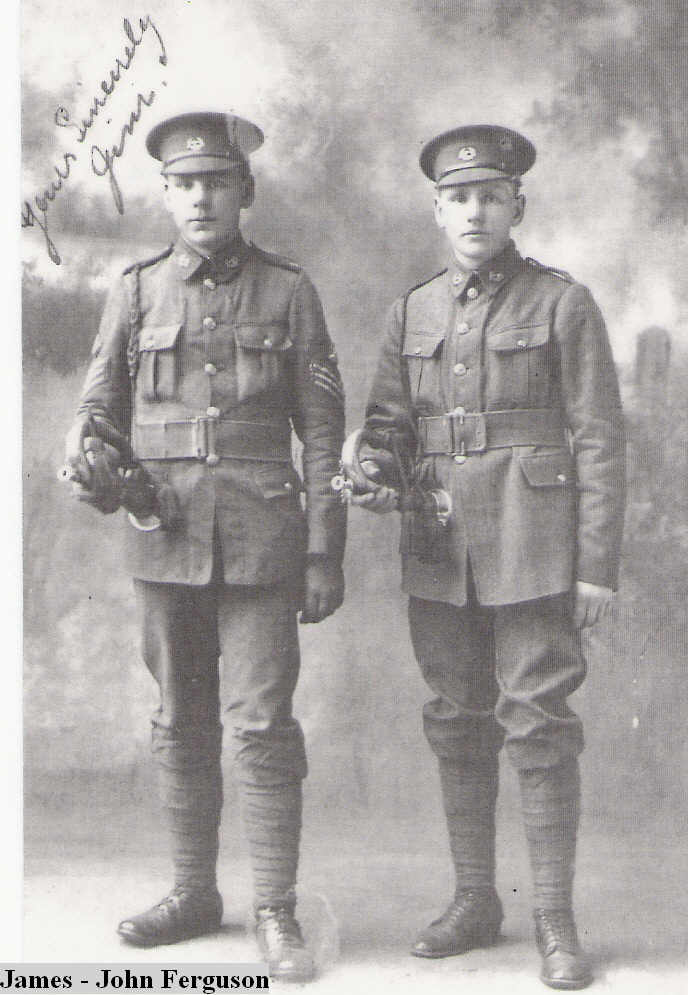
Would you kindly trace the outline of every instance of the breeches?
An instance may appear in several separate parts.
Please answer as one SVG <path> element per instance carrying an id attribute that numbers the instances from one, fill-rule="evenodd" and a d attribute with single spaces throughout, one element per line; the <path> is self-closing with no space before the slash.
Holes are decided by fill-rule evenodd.
<path id="1" fill-rule="evenodd" d="M 160 689 L 160 704 L 153 716 L 153 750 L 162 766 L 172 770 L 209 771 L 218 770 L 222 736 L 220 682 L 226 703 L 225 720 L 231 739 L 240 780 L 261 784 L 283 784 L 305 778 L 307 769 L 302 730 L 292 714 L 292 700 L 300 665 L 295 604 L 292 592 L 285 584 L 268 587 L 232 586 L 214 582 L 201 587 L 134 580 L 141 621 L 143 658 Z"/>
<path id="2" fill-rule="evenodd" d="M 436 697 L 426 703 L 423 713 L 425 735 L 438 758 L 456 762 L 467 768 L 483 769 L 504 743 L 511 763 L 519 770 L 555 767 L 577 756 L 583 748 L 582 722 L 568 706 L 566 698 L 582 683 L 586 670 L 578 632 L 572 624 L 571 595 L 565 594 L 506 606 L 486 607 L 479 605 L 472 594 L 464 607 L 412 597 L 409 603 L 410 630 L 415 653 L 424 677 Z"/>

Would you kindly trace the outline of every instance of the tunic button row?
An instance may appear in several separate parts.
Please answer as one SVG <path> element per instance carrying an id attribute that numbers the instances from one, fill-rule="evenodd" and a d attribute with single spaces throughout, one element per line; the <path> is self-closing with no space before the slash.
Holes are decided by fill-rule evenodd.
<path id="1" fill-rule="evenodd" d="M 207 316 L 203 318 L 202 325 L 204 329 L 211 331 L 215 330 L 217 326 L 215 319 L 211 316 Z"/>
<path id="2" fill-rule="evenodd" d="M 453 372 L 458 376 L 463 376 L 468 372 L 467 367 L 462 363 L 457 363 L 453 368 Z"/>
<path id="3" fill-rule="evenodd" d="M 217 286 L 216 282 L 210 277 L 206 277 L 203 281 L 203 286 L 209 290 L 215 290 Z"/>
<path id="4" fill-rule="evenodd" d="M 209 362 L 205 364 L 204 368 L 204 372 L 210 376 L 214 376 L 217 372 L 217 368 L 214 364 Z"/>
<path id="5" fill-rule="evenodd" d="M 473 300 L 477 298 L 479 294 L 479 290 L 475 287 L 471 286 L 467 291 L 466 294 L 469 299 Z"/>

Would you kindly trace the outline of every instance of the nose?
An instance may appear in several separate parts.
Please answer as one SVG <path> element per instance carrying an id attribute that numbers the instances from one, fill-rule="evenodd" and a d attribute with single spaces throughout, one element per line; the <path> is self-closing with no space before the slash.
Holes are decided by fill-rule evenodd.
<path id="1" fill-rule="evenodd" d="M 472 192 L 469 196 L 467 203 L 467 212 L 469 220 L 478 220 L 482 215 L 483 204 L 482 199 L 477 192 Z"/>
<path id="2" fill-rule="evenodd" d="M 195 180 L 192 190 L 192 198 L 195 206 L 201 206 L 205 205 L 209 202 L 210 192 L 210 186 L 204 180 Z"/>

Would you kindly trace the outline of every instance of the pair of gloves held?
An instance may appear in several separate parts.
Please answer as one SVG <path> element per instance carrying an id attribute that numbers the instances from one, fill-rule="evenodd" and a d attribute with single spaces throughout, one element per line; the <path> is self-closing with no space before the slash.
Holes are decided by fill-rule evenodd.
<path id="1" fill-rule="evenodd" d="M 385 514 L 395 509 L 398 505 L 398 494 L 396 489 L 384 483 L 384 471 L 378 459 L 362 458 L 359 465 L 370 489 L 362 493 L 352 493 L 348 499 L 349 503 L 379 514 Z M 591 627 L 606 616 L 609 611 L 614 592 L 610 588 L 579 580 L 575 584 L 573 594 L 573 619 L 575 627 L 580 629 Z"/>
<path id="2" fill-rule="evenodd" d="M 116 431 L 88 416 L 76 422 L 67 437 L 65 468 L 75 499 L 88 504 L 105 514 L 112 514 L 122 505 L 139 520 L 156 514 L 163 529 L 171 530 L 180 520 L 181 514 L 175 492 L 168 484 L 159 488 L 154 485 L 142 467 L 134 465 L 125 466 L 120 449 L 101 437 L 99 431 L 125 447 L 125 441 Z M 341 566 L 326 555 L 314 555 L 307 558 L 300 619 L 301 623 L 317 623 L 332 614 L 343 603 L 344 579 Z"/>

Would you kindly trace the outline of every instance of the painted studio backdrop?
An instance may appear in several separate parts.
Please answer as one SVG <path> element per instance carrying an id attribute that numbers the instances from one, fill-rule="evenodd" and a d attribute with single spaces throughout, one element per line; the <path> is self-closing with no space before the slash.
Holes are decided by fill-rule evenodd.
<path id="1" fill-rule="evenodd" d="M 107 288 L 115 272 L 166 247 L 174 233 L 161 205 L 160 166 L 145 154 L 144 136 L 156 120 L 181 108 L 226 108 L 258 122 L 267 138 L 252 160 L 257 196 L 243 223 L 245 237 L 303 263 L 321 294 L 347 391 L 348 429 L 360 424 L 387 307 L 404 289 L 442 269 L 444 249 L 432 217 L 432 190 L 416 164 L 421 145 L 434 135 L 459 123 L 487 121 L 522 129 L 538 147 L 538 161 L 523 181 L 529 207 L 516 239 L 522 253 L 569 271 L 592 290 L 606 317 L 623 387 L 629 430 L 630 495 L 621 590 L 610 617 L 587 640 L 590 676 L 573 703 L 585 720 L 588 747 L 583 757 L 585 824 L 590 834 L 642 832 L 670 840 L 686 819 L 688 752 L 685 682 L 688 528 L 687 461 L 688 290 L 685 235 L 688 216 L 686 13 L 679 0 L 533 2 L 313 0 L 151 0 L 146 6 L 73 0 L 56 8 L 44 0 L 26 0 L 23 11 L 23 254 L 25 575 L 25 771 L 27 862 L 87 852 L 144 851 L 154 836 L 141 812 L 154 813 L 148 741 L 155 689 L 139 658 L 131 583 L 120 555 L 124 513 L 106 518 L 72 501 L 55 476 Z M 353 511 L 346 563 L 347 599 L 340 612 L 320 626 L 302 628 L 303 667 L 295 705 L 307 736 L 311 771 L 306 790 L 306 840 L 382 849 L 392 837 L 410 852 L 431 838 L 445 849 L 436 773 L 422 734 L 420 706 L 427 695 L 410 649 L 397 557 L 398 522 Z M 234 852 L 232 789 L 228 784 L 224 831 L 228 851 Z"/>

